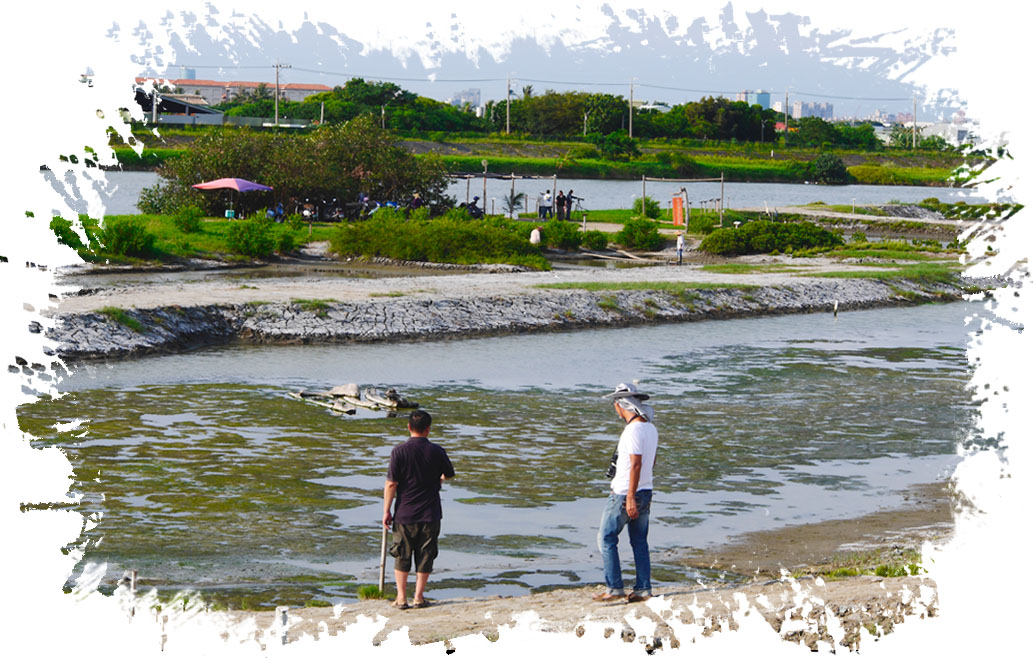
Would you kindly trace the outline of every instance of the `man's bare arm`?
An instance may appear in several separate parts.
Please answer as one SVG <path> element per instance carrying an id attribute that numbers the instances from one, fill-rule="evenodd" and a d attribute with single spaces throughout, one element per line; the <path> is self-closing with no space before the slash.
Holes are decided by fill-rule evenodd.
<path id="1" fill-rule="evenodd" d="M 383 501 L 384 499 L 383 514 L 383 526 L 386 528 L 390 528 L 392 522 L 391 507 L 392 500 L 395 497 L 398 486 L 396 482 L 386 480 L 384 488 Z"/>
<path id="2" fill-rule="evenodd" d="M 635 496 L 639 483 L 642 467 L 642 455 L 634 454 L 630 454 L 630 474 L 629 487 L 626 496 L 626 507 L 627 515 L 630 520 L 636 519 L 639 515 L 636 503 Z"/>

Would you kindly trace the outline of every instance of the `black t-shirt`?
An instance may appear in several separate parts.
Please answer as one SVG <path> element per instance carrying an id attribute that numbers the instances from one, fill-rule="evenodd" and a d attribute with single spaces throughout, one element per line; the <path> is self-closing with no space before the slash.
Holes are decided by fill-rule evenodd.
<path id="1" fill-rule="evenodd" d="M 401 524 L 424 523 L 438 521 L 443 517 L 439 493 L 441 476 L 454 477 L 454 468 L 443 448 L 424 437 L 411 437 L 408 441 L 393 448 L 390 457 L 387 479 L 397 483 L 396 499 L 394 516 L 395 522 Z"/>

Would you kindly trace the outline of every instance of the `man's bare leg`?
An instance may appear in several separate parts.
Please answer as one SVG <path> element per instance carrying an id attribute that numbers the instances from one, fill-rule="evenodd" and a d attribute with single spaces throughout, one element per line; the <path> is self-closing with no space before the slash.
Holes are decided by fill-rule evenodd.
<path id="1" fill-rule="evenodd" d="M 406 598 L 406 594 L 407 582 L 409 573 L 405 571 L 394 570 L 397 592 L 395 603 L 398 605 L 403 605 L 407 603 Z M 420 588 L 421 579 L 420 578 L 421 574 L 418 574 L 418 578 L 419 588 Z M 427 582 L 427 574 L 425 580 Z"/>
<path id="2" fill-rule="evenodd" d="M 415 605 L 422 603 L 424 600 L 424 591 L 430 576 L 430 573 L 425 573 L 417 572 L 416 577 L 415 593 L 414 598 Z"/>

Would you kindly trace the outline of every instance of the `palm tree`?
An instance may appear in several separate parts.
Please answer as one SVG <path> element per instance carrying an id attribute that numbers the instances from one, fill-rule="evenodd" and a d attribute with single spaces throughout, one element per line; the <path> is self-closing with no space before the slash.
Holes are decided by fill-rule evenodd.
<path id="1" fill-rule="evenodd" d="M 504 196 L 503 203 L 504 208 L 512 219 L 516 211 L 521 211 L 525 198 L 525 193 L 521 192 L 511 193 L 509 192 Z"/>

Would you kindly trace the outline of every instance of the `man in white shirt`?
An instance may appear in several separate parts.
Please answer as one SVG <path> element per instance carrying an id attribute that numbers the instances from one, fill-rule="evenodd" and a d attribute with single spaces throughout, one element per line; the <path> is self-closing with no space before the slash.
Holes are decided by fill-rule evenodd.
<path id="1" fill-rule="evenodd" d="M 598 540 L 604 563 L 606 591 L 593 597 L 594 601 L 605 602 L 624 600 L 631 603 L 645 600 L 651 596 L 650 561 L 647 539 L 653 476 L 659 434 L 653 423 L 654 410 L 644 402 L 649 396 L 638 391 L 634 384 L 620 383 L 613 392 L 603 397 L 612 400 L 615 411 L 626 423 L 612 461 L 610 494 L 602 517 Z M 634 557 L 636 577 L 633 591 L 626 597 L 618 555 L 618 536 L 625 526 Z"/>

